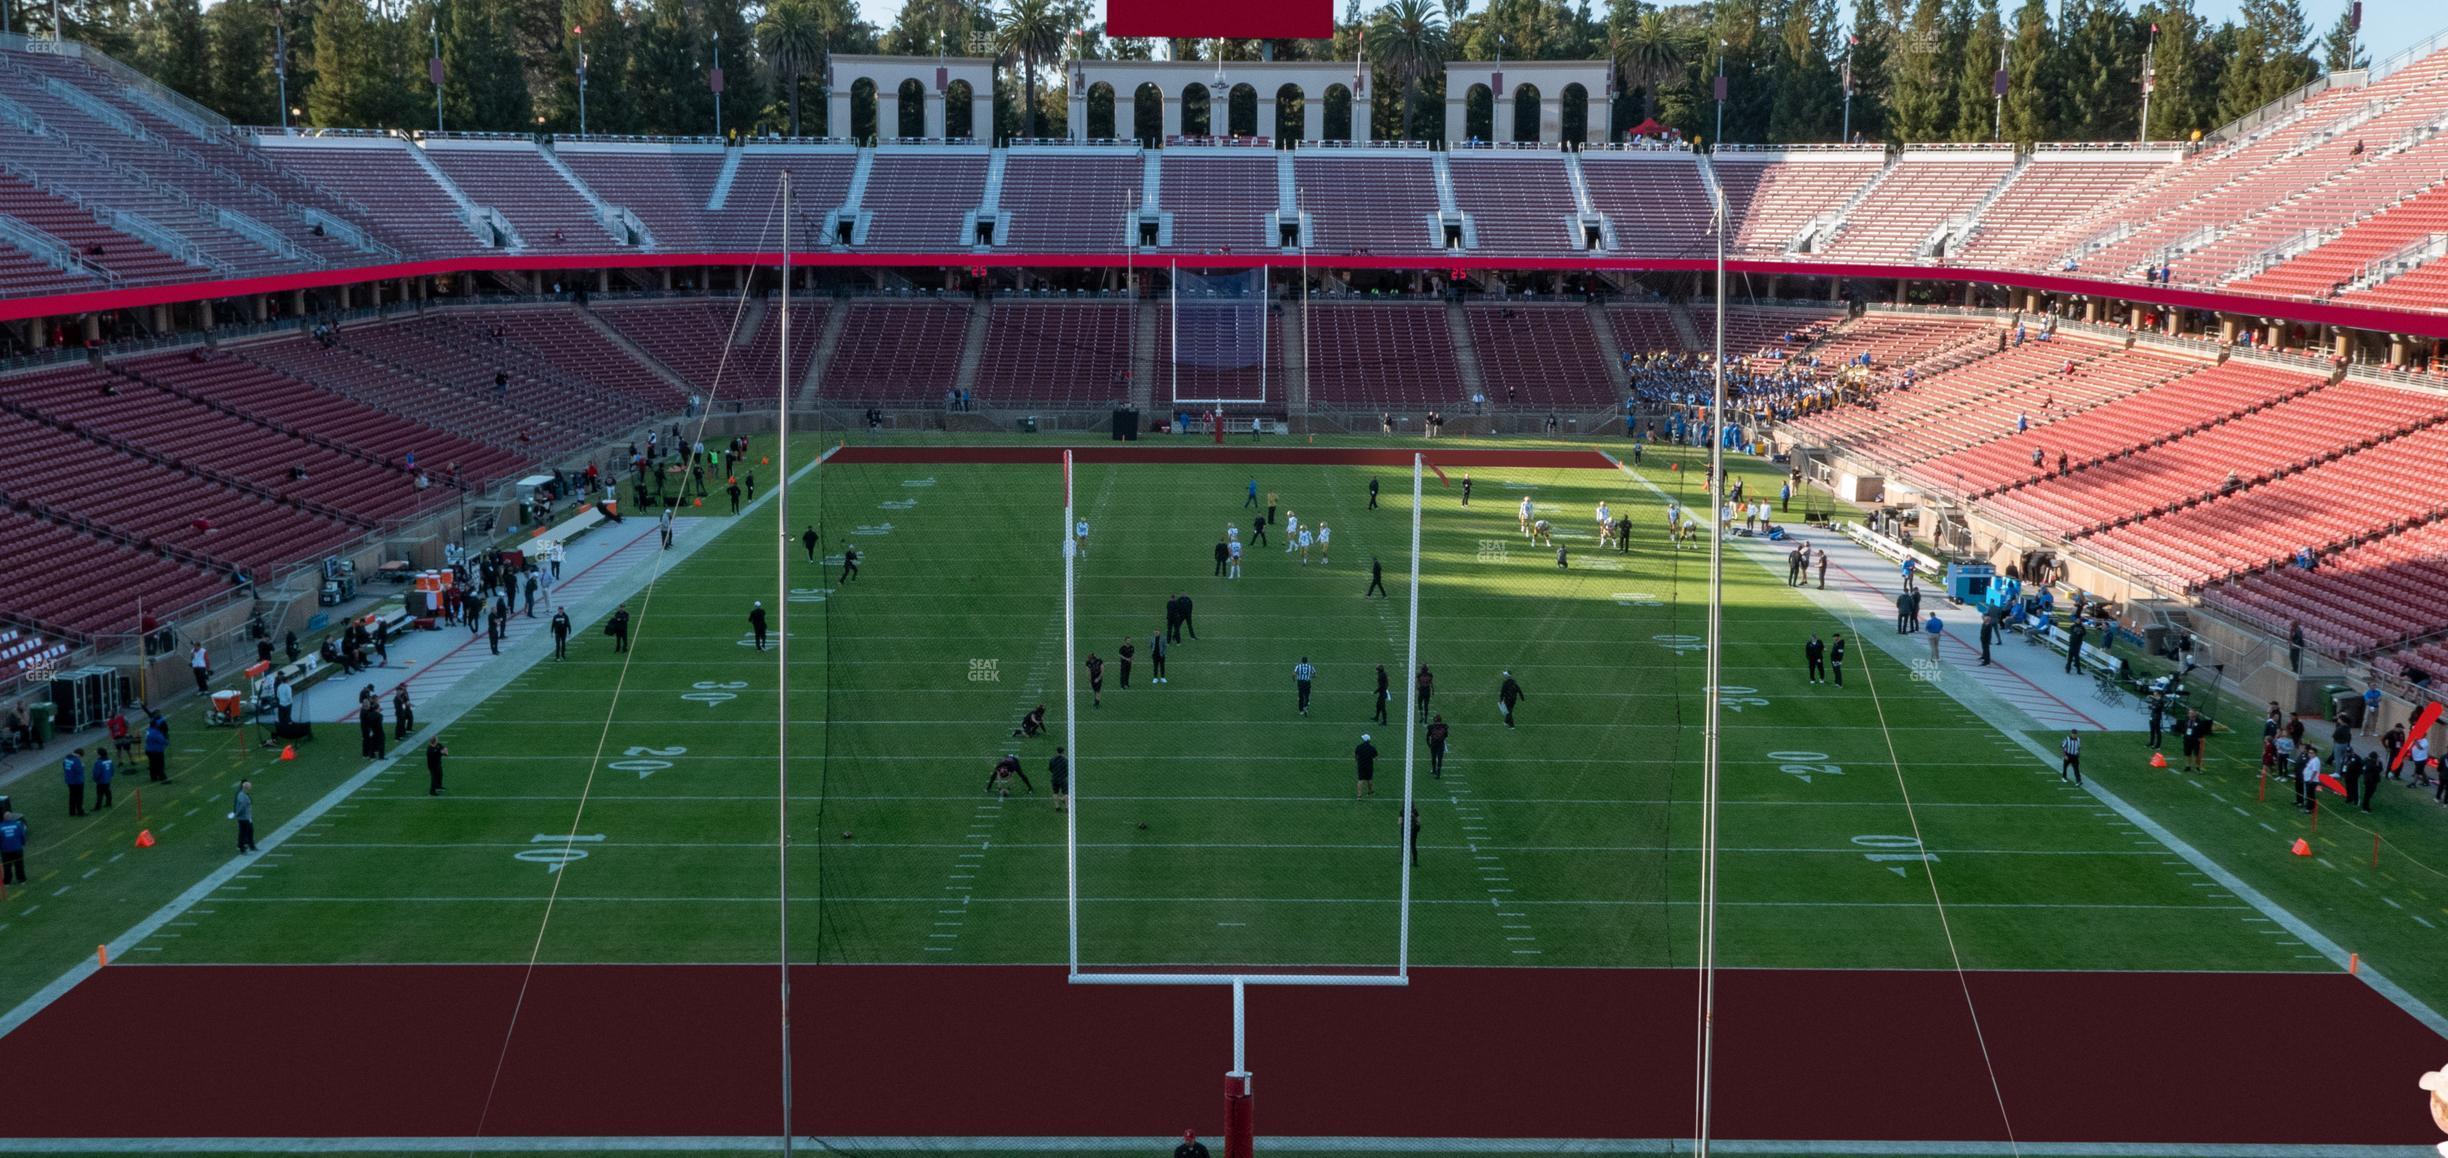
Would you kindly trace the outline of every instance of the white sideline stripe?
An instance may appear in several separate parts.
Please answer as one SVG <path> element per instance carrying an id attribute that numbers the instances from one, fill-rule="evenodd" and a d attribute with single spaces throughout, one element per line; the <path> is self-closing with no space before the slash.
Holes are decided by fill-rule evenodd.
<path id="1" fill-rule="evenodd" d="M 1354 851 L 1381 852 L 1387 845 L 1376 843 L 1169 842 L 1081 842 L 1080 848 L 1137 850 L 1160 849 Z M 1422 842 L 1421 849 L 1450 851 L 1472 848 L 1531 853 L 1614 853 L 1637 854 L 1682 851 L 1678 846 L 1544 845 L 1467 844 Z M 534 841 L 472 842 L 337 842 L 309 840 L 302 847 L 312 850 L 349 849 L 371 850 L 522 849 L 533 847 Z M 2015 849 L 1935 847 L 1932 854 L 1957 855 L 2120 857 L 2157 855 L 2156 851 L 2076 849 Z M 627 842 L 604 849 L 772 849 L 772 842 Z M 856 842 L 832 845 L 836 854 L 854 850 L 933 850 L 971 847 L 967 842 Z M 1724 853 L 1795 855 L 1859 855 L 1860 846 L 1845 847 L 1720 847 Z M 998 848 L 1044 850 L 1064 848 L 1061 842 L 999 841 Z M 963 862 L 982 859 L 983 853 L 969 852 L 958 855 Z M 1499 857 L 1480 855 L 1473 859 L 1495 862 Z M 975 864 L 961 864 L 954 867 L 973 870 Z"/>
<path id="2" fill-rule="evenodd" d="M 542 904 L 544 896 L 315 896 L 222 896 L 218 902 L 228 904 L 318 903 L 325 904 Z M 1952 907 L 1985 910 L 2137 911 L 2221 912 L 2247 910 L 2243 904 L 2003 902 L 1995 903 L 1963 903 Z M 1082 897 L 1081 902 L 1097 904 L 1387 905 L 1395 898 L 1201 897 Z M 683 904 L 777 904 L 777 896 L 624 895 L 576 896 L 564 894 L 558 900 L 574 903 Z M 1810 900 L 1718 901 L 1724 908 L 1919 909 L 1931 907 L 1919 902 L 1879 902 Z M 1691 900 L 1646 898 L 1642 899 L 1514 900 L 1506 903 L 1547 906 L 1620 907 L 1687 907 L 1699 903 Z M 901 896 L 793 898 L 792 904 L 936 904 L 942 898 Z M 1059 904 L 1067 899 L 1061 896 L 1023 897 L 976 897 L 971 902 L 978 906 L 994 904 Z M 1489 902 L 1475 899 L 1414 897 L 1414 904 L 1481 907 Z M 969 896 L 965 886 L 945 890 Z M 1508 894 L 1515 890 L 1492 888 L 1487 893 Z"/>
<path id="3" fill-rule="evenodd" d="M 246 889 L 229 883 L 257 861 L 236 855 L 108 944 L 111 955 L 122 956 L 216 891 L 238 892 Z M 275 848 L 317 824 L 326 813 L 392 767 L 413 749 L 405 744 L 392 747 L 392 753 L 347 778 L 260 842 Z M 102 967 L 91 954 L 0 1017 L 0 1040 L 11 1033 Z M 431 713 L 413 737 L 427 737 L 457 722 L 467 712 L 485 702 L 495 689 L 460 697 L 458 702 Z M 720 535 L 694 533 L 675 546 L 681 555 L 668 565 L 678 566 Z M 619 583 L 608 580 L 588 596 L 613 605 L 628 596 Z M 599 562 L 607 562 L 659 532 L 651 523 L 629 542 L 606 553 Z M 506 664 L 496 669 L 502 687 L 525 675 L 535 665 L 531 662 L 513 670 Z M 781 486 L 794 485 L 833 452 L 827 451 L 792 474 Z M 544 637 L 530 633 L 513 644 L 542 655 Z M 778 486 L 749 505 L 766 502 L 783 489 Z M 442 693 L 445 698 L 470 685 L 458 682 Z M 269 898 L 222 897 L 223 901 L 242 902 Z M 590 624 L 606 612 L 599 611 L 583 618 Z"/>
<path id="4" fill-rule="evenodd" d="M 2342 969 L 2348 963 L 2347 951 L 2181 839 L 2134 806 L 2092 780 L 2077 786 L 2206 875 Z M 2375 990 L 2436 1033 L 2448 1037 L 2448 1019 L 2366 964 L 2356 974 Z M 2051 768 L 2058 758 L 2021 730 L 1997 728 L 1992 729 Z M 1631 472 L 1618 461 L 1618 468 L 1662 497 L 1665 493 L 1638 473 Z M 1747 555 L 1764 568 L 1770 565 L 1755 553 Z M 1874 641 L 1868 643 L 1893 656 L 1895 651 Z M 2030 1146 L 2023 1146 L 2021 1153 L 2042 1153 Z M 1957 699 L 1952 684 L 1943 693 Z M 2170 1152 L 2209 1153 L 2206 1150 L 2180 1150 Z M 2263 822 L 2260 827 L 2276 832 Z"/>
<path id="5" fill-rule="evenodd" d="M 756 1136 L 238 1138 L 0 1138 L 0 1153 L 93 1153 L 138 1154 L 228 1153 L 297 1154 L 388 1152 L 486 1154 L 497 1153 L 671 1153 L 778 1150 L 779 1136 Z M 2036 1158 L 2404 1158 L 2419 1147 L 2202 1143 L 2028 1142 L 1957 1141 L 1767 1140 L 1711 1139 L 1712 1151 L 1749 1155 L 1880 1155 L 1961 1158 L 2026 1155 Z M 1268 1135 L 1264 1144 L 1269 1152 L 1331 1154 L 1355 1151 L 1446 1154 L 1670 1155 L 1688 1153 L 1689 1139 L 1391 1138 Z M 1125 1137 L 808 1137 L 797 1140 L 800 1147 L 831 1152 L 919 1153 L 932 1152 L 1065 1154 L 1074 1153 L 1157 1154 L 1177 1139 Z"/>

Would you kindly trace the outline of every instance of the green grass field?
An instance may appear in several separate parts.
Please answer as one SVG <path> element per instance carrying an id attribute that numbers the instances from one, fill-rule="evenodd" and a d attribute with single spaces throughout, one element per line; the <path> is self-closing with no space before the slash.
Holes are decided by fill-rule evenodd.
<path id="1" fill-rule="evenodd" d="M 411 754 L 120 955 L 142 963 L 771 962 L 780 950 L 775 839 L 781 802 L 778 655 L 747 646 L 749 601 L 789 609 L 790 958 L 825 963 L 1060 963 L 1066 959 L 1065 825 L 1043 772 L 1057 738 L 1014 739 L 1022 711 L 1047 702 L 1060 737 L 1065 679 L 1077 680 L 1079 949 L 1089 967 L 1392 968 L 1398 953 L 1405 638 L 1410 501 L 1408 472 L 1351 467 L 1259 467 L 1260 488 L 1335 532 L 1332 564 L 1253 547 L 1239 582 L 1212 577 L 1211 547 L 1227 522 L 1248 530 L 1244 469 L 1197 465 L 1082 466 L 1075 492 L 1093 544 L 1078 566 L 1076 651 L 1109 660 L 1102 707 L 1063 660 L 1060 471 L 1052 466 L 830 465 L 793 488 L 791 516 L 702 517 L 715 536 L 629 597 L 638 642 L 625 657 L 587 623 L 562 662 L 532 642 L 497 661 L 505 685 L 441 726 L 451 750 L 449 795 L 433 799 Z M 2007 735 L 1870 642 L 1887 622 L 1844 618 L 1732 549 L 1726 566 L 1720 963 L 1738 967 L 2335 971 L 2336 963 L 2032 754 L 2054 734 Z M 1660 499 L 1686 477 L 1655 452 L 1643 472 L 1475 470 L 1472 506 L 1432 477 L 1425 488 L 1419 647 L 1454 739 L 1441 780 L 1419 750 L 1420 865 L 1412 875 L 1409 962 L 1424 966 L 1684 966 L 1696 959 L 1705 553 L 1668 545 Z M 2139 736 L 2105 735 L 2087 753 L 2095 782 L 2436 1009 L 2444 1004 L 2440 811 L 2391 786 L 2375 815 L 2331 813 L 2315 835 L 2279 792 L 2258 801 L 2245 740 L 2216 743 L 2208 777 L 2149 770 Z M 162 844 L 136 851 L 128 780 L 118 810 L 75 823 L 50 818 L 47 780 L 19 784 L 38 821 L 33 884 L 0 902 L 0 1008 L 12 1006 L 228 861 L 227 792 L 251 774 L 267 834 L 365 767 L 339 726 L 283 765 L 233 731 L 180 726 L 175 784 L 148 792 L 145 821 Z M 1198 639 L 1174 646 L 1167 684 L 1152 685 L 1147 643 L 1172 593 L 1196 599 Z M 813 521 L 862 550 L 865 575 L 844 586 L 800 555 L 795 532 Z M 1855 638 L 1841 689 L 1803 679 L 1800 639 L 1840 631 Z M 1520 538 L 1512 510 L 1526 493 L 1566 536 L 1572 567 Z M 1602 499 L 1635 518 L 1630 552 L 1596 551 L 1586 515 Z M 1016 750 L 1039 791 L 1000 798 L 982 788 L 995 758 Z M 1354 800 L 1351 748 L 1368 731 L 1381 751 L 1374 798 Z M 1507 669 L 1527 688 L 1518 730 L 1500 725 L 1494 691 Z M 1292 666 L 1306 655 L 1320 670 L 1311 714 L 1295 714 Z M 1372 722 L 1373 671 L 1382 662 L 1396 683 L 1391 726 Z M 1391 599 L 1364 598 L 1371 557 L 1385 560 Z M 1128 637 L 1140 653 L 1125 690 L 1114 647 Z M 2284 855 L 2296 835 L 2313 835 L 2320 857 Z"/>
<path id="2" fill-rule="evenodd" d="M 1240 511 L 1247 471 L 1199 466 L 1081 467 L 1078 509 L 1095 527 L 1076 590 L 1080 655 L 1132 638 L 1143 653 L 1126 691 L 1109 665 L 1104 707 L 1078 709 L 1081 956 L 1090 965 L 1392 966 L 1396 949 L 1402 728 L 1370 723 L 1374 665 L 1394 672 L 1400 724 L 1409 479 L 1383 470 L 1384 510 L 1364 511 L 1368 469 L 1267 467 L 1258 476 L 1293 512 L 1335 528 L 1331 566 L 1257 547 L 1237 584 L 1210 577 L 1213 540 Z M 777 677 L 774 655 L 743 647 L 749 600 L 775 597 L 770 508 L 631 598 L 639 642 L 626 658 L 591 630 L 449 726 L 451 794 L 428 798 L 421 768 L 405 761 L 138 950 L 139 960 L 180 962 L 667 962 L 760 962 L 776 953 Z M 1430 479 L 1425 503 L 1420 648 L 1455 736 L 1444 780 L 1418 772 L 1423 861 L 1414 878 L 1411 960 L 1418 965 L 1688 965 L 1696 922 L 1703 554 L 1669 549 L 1658 502 L 1613 471 L 1478 471 L 1472 507 Z M 841 466 L 799 485 L 794 508 L 862 546 L 865 576 L 837 591 L 791 548 L 791 956 L 825 962 L 1059 962 L 1065 957 L 1064 820 L 1043 794 L 1052 740 L 1010 737 L 1021 710 L 1043 700 L 1061 720 L 1060 476 L 1052 466 Z M 1932 853 L 1955 949 L 1966 967 L 2289 970 L 2332 967 L 1933 688 L 1858 645 L 1841 690 L 1800 679 L 1799 638 L 1852 629 L 1749 563 L 1728 558 L 1721 955 L 1726 965 L 1945 968 L 1954 964 L 1914 836 Z M 275 824 L 356 766 L 344 734 L 283 769 L 239 748 L 194 756 L 178 790 L 215 801 L 241 766 L 257 773 L 259 806 Z M 67 903 L 9 917 L 46 966 L 8 976 L 11 1001 L 164 898 L 122 869 L 126 899 L 99 923 Z M 155 851 L 146 871 L 192 880 L 224 847 L 217 816 L 192 816 Z M 1172 592 L 1196 598 L 1199 640 L 1176 645 L 1168 684 L 1151 687 L 1145 650 Z M 1512 508 L 1527 493 L 1572 537 L 1570 570 L 1516 534 Z M 1596 553 L 1583 526 L 1600 498 L 1635 515 L 1633 551 Z M 995 756 L 1017 750 L 1041 792 L 1000 801 L 980 788 Z M 1367 730 L 1383 752 L 1373 800 L 1354 801 L 1351 748 Z M 1528 689 L 1518 730 L 1499 725 L 1494 690 L 1508 668 Z M 1311 715 L 1294 714 L 1291 666 L 1306 654 L 1321 671 Z M 1394 600 L 1363 599 L 1370 556 L 1386 558 Z"/>

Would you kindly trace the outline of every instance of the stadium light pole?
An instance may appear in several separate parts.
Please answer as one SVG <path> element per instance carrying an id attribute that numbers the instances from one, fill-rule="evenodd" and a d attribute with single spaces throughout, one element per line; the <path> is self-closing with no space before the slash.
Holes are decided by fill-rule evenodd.
<path id="1" fill-rule="evenodd" d="M 430 23 L 432 42 L 432 54 L 429 64 L 429 78 L 434 89 L 437 134 L 445 132 L 444 113 L 444 86 L 445 74 L 439 38 L 439 5 Z"/>
<path id="2" fill-rule="evenodd" d="M 579 121 L 579 134 L 582 139 L 587 134 L 587 88 L 588 58 L 583 42 L 583 26 L 573 26 L 573 38 L 577 43 L 576 69 Z M 784 238 L 786 252 L 788 236 L 786 221 Z M 784 286 L 787 298 L 787 285 Z"/>
<path id="3" fill-rule="evenodd" d="M 279 106 L 280 126 L 285 135 L 290 129 L 290 107 L 287 95 L 287 82 L 286 59 L 287 55 L 285 5 L 275 4 L 275 31 L 274 62 Z M 56 30 L 56 10 L 57 0 L 54 0 Z"/>
<path id="4" fill-rule="evenodd" d="M 1846 43 L 1846 49 L 1841 62 L 1842 110 L 1839 144 L 1850 143 L 1850 108 L 1855 88 L 1851 56 L 1858 42 L 1857 34 L 1848 33 Z"/>

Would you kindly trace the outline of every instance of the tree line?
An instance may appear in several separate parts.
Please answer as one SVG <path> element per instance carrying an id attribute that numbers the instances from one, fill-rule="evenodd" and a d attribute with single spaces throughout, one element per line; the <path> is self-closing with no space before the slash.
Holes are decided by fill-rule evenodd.
<path id="1" fill-rule="evenodd" d="M 2055 15 L 2048 0 L 1848 0 L 1738 0 L 1662 5 L 1632 0 L 1389 0 L 1369 9 L 1348 0 L 1331 40 L 1159 41 L 1105 36 L 1092 0 L 906 0 L 888 28 L 862 20 L 853 0 L 218 0 L 59 0 L 65 35 L 91 44 L 239 123 L 403 129 L 479 131 L 577 132 L 583 68 L 585 126 L 591 133 L 711 135 L 718 113 L 727 134 L 877 135 L 866 101 L 854 126 L 828 125 L 824 64 L 833 52 L 996 57 L 995 137 L 1062 135 L 1069 126 L 1063 63 L 1073 59 L 1359 60 L 1365 54 L 1376 136 L 1429 141 L 1444 135 L 1443 63 L 1449 60 L 1608 60 L 1618 127 L 1653 118 L 1695 139 L 1717 137 L 1714 77 L 1727 77 L 1723 139 L 1767 143 L 1834 141 L 1847 132 L 1875 142 L 2125 140 L 2140 136 L 2145 75 L 2150 78 L 2148 137 L 2179 140 L 2247 113 L 2327 72 L 2365 66 L 2344 0 L 2322 34 L 2300 0 L 2246 0 L 2237 18 L 2211 23 L 2187 0 L 2062 0 Z M 47 6 L 15 5 L 21 31 L 51 32 Z M 1110 97 L 1092 93 L 1091 122 L 1110 118 Z M 1217 132 L 1249 120 L 1218 109 Z M 441 62 L 439 109 L 428 61 Z"/>

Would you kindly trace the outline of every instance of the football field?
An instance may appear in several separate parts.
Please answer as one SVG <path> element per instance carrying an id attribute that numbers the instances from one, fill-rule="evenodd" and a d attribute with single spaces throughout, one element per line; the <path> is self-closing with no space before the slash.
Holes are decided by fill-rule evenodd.
<path id="1" fill-rule="evenodd" d="M 1082 956 L 1086 965 L 1394 966 L 1404 728 L 1372 722 L 1376 666 L 1388 666 L 1401 719 L 1410 472 L 1394 468 L 1082 465 L 1076 493 L 1093 544 L 1078 566 L 1078 654 L 1107 662 L 1101 708 L 1076 672 Z M 776 957 L 778 652 L 748 647 L 748 605 L 775 592 L 771 513 L 661 576 L 634 602 L 634 650 L 587 631 L 447 729 L 449 794 L 429 797 L 421 763 L 405 761 L 209 905 L 216 911 L 148 959 L 218 962 L 758 962 Z M 1422 834 L 1413 926 L 1418 965 L 1689 966 L 1696 918 L 1703 553 L 1669 546 L 1662 506 L 1613 470 L 1474 470 L 1472 506 L 1430 477 L 1424 514 L 1419 652 L 1453 736 L 1442 779 L 1415 757 Z M 1063 693 L 1059 467 L 838 464 L 802 485 L 801 509 L 862 550 L 862 576 L 843 586 L 789 546 L 793 960 L 814 963 L 1056 963 L 1064 960 L 1064 817 L 1050 805 L 1045 763 L 1061 737 L 1013 738 L 1021 714 L 1044 702 L 1059 733 Z M 1953 968 L 1928 875 L 1934 868 L 1962 963 L 1970 968 L 2325 969 L 2301 944 L 2257 933 L 2251 912 L 1910 673 L 1869 666 L 1854 642 L 1842 688 L 1801 679 L 1801 639 L 1890 626 L 1838 622 L 1739 557 L 1728 563 L 1721 954 L 1725 965 Z M 1212 546 L 1228 523 L 1251 535 L 1241 504 L 1252 469 L 1290 512 L 1334 531 L 1331 558 L 1250 546 L 1239 582 L 1212 578 Z M 1172 646 L 1166 684 L 1153 685 L 1148 650 L 1173 594 L 1193 594 L 1196 637 Z M 1597 550 L 1586 516 L 1600 500 L 1637 513 L 1631 551 Z M 1570 566 L 1516 531 L 1523 496 L 1558 522 Z M 1382 753 L 1371 799 L 1355 800 L 1353 748 L 1365 732 Z M 1016 752 L 1036 790 L 986 791 L 991 765 Z M 1518 728 L 1503 727 L 1495 693 L 1506 670 L 1525 686 Z M 1306 657 L 1319 671 L 1311 713 L 1296 713 L 1293 666 Z M 1388 598 L 1363 598 L 1372 558 L 1388 563 Z M 1127 639 L 1140 654 L 1125 689 L 1115 648 Z M 1365 510 L 1369 478 L 1382 482 L 1380 510 Z"/>
<path id="2" fill-rule="evenodd" d="M 646 1113 L 617 1078 L 598 1094 L 643 1116 L 591 1118 L 522 1074 L 533 1050 L 568 1067 L 635 1010 L 649 1038 L 711 1023 L 706 1066 L 741 1066 L 750 1092 L 772 1085 L 774 970 L 792 963 L 805 1071 L 903 1073 L 891 1106 L 860 1102 L 838 1085 L 802 1102 L 802 1133 L 1068 1137 L 1124 1133 L 1092 1115 L 960 1122 L 965 1048 L 1055 1050 L 1070 1021 L 996 1029 L 996 1018 L 1178 1013 L 1221 1032 L 1221 1005 L 1060 983 L 1072 932 L 1065 880 L 1076 820 L 1077 946 L 1084 969 L 1419 972 L 1414 987 L 1326 1005 L 1293 992 L 1252 1015 L 1280 1075 L 1287 1053 L 1330 1049 L 1341 1016 L 1411 1020 L 1467 1005 L 1493 1035 L 1589 1001 L 1626 1000 L 1620 1020 L 1587 1026 L 1620 1047 L 1654 1042 L 1664 1082 L 1689 1082 L 1689 969 L 1697 960 L 1706 552 L 1669 541 L 1665 497 L 1698 500 L 1666 452 L 1627 472 L 1588 450 L 1478 459 L 1430 445 L 1420 516 L 1417 640 L 1410 629 L 1412 473 L 1403 455 L 1280 451 L 1076 465 L 1075 658 L 1105 661 L 1101 696 L 1065 657 L 1063 469 L 1053 461 L 970 461 L 959 450 L 848 449 L 799 477 L 789 504 L 689 520 L 695 551 L 649 561 L 627 653 L 585 620 L 562 659 L 532 635 L 499 658 L 507 683 L 437 729 L 449 749 L 446 794 L 431 795 L 416 747 L 342 795 L 344 735 L 293 767 L 258 771 L 260 808 L 313 820 L 194 894 L 92 985 L 170 985 L 180 966 L 448 966 L 437 971 L 262 971 L 267 1018 L 346 1022 L 388 987 L 410 996 L 360 1032 L 401 1035 L 444 1015 L 476 1064 L 425 1134 L 757 1134 L 769 1109 Z M 1900 665 L 1862 636 L 1893 623 L 1844 617 L 1730 547 L 1725 572 L 1718 960 L 1799 1001 L 1834 1003 L 1947 1075 L 1964 1104 L 1891 1135 L 1876 1116 L 1815 1132 L 1727 1104 L 1732 1136 L 1989 1140 L 2001 1115 L 1983 1033 L 2041 1035 L 2063 1006 L 2135 1001 L 1988 986 L 1979 1005 L 1965 976 L 2256 974 L 2391 1011 L 2316 949 L 1956 701 L 1937 672 Z M 1563 1135 L 1491 1110 L 1421 1130 L 1439 1137 L 1671 1136 L 1690 1096 L 1675 1086 L 1642 1111 L 1642 1134 L 1600 1120 Z M 1452 741 L 1439 776 L 1406 712 L 1406 650 L 1415 643 Z M 1303 525 L 1332 528 L 1330 552 L 1253 542 L 1250 483 Z M 1341 1128 L 1332 1099 L 1272 1120 L 1288 1133 L 1377 1137 L 1411 1132 L 1373 1118 Z M 1802 641 L 1847 636 L 1841 686 L 1804 677 Z M 1205 1043 L 1185 1062 L 1195 1087 L 1165 1095 L 1204 1112 L 1221 1058 Z M 1183 594 L 1195 612 L 1156 684 L 1152 641 Z M 756 600 L 788 620 L 787 647 L 756 648 L 747 615 Z M 1632 517 L 1629 548 L 1600 547 L 1591 520 L 1598 503 Z M 1075 799 L 1068 815 L 1053 803 L 1047 761 L 1069 742 Z M 1242 578 L 1216 577 L 1212 552 L 1229 525 L 1246 547 Z M 1517 528 L 1523 499 L 1554 524 L 1565 562 Z M 202 1097 L 182 1136 L 243 1135 Z M 342 1116 L 299 1132 L 358 1138 L 404 1131 Z M 1402 905 L 1406 786 L 1418 810 L 1417 865 Z M 1355 794 L 1354 749 L 1365 733 L 1379 753 L 1369 795 Z M 1507 672 L 1527 693 L 1508 729 L 1496 698 Z M 1030 779 L 997 792 L 989 769 L 1009 753 Z M 1296 711 L 1295 664 L 1317 670 L 1310 711 Z M 1014 735 L 1036 704 L 1048 705 L 1051 736 Z M 1378 665 L 1393 687 L 1386 722 L 1376 720 Z M 812 524 L 824 538 L 812 561 L 797 539 Z M 869 1049 L 927 1054 L 878 1067 Z M 838 559 L 854 545 L 861 574 L 843 581 Z M 1762 1048 L 1794 1025 L 1754 1025 Z"/>

